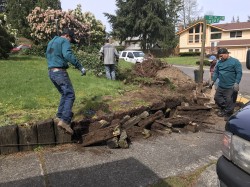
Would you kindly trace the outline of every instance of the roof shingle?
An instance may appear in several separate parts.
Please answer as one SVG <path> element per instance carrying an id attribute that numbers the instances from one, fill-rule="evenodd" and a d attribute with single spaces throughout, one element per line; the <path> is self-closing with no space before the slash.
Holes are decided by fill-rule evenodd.
<path id="1" fill-rule="evenodd" d="M 239 23 L 234 23 L 218 24 L 213 24 L 212 26 L 218 27 L 224 30 L 243 30 L 250 29 L 250 22 L 237 22 Z"/>
<path id="2" fill-rule="evenodd" d="M 219 47 L 232 46 L 250 46 L 250 39 L 246 39 L 242 40 L 227 40 L 218 42 L 217 46 Z"/>

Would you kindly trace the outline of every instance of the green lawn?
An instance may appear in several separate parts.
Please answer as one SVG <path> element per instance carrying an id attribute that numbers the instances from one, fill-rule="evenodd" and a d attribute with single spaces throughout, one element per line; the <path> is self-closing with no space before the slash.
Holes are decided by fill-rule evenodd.
<path id="1" fill-rule="evenodd" d="M 48 77 L 48 73 L 46 59 L 37 57 L 23 56 L 12 56 L 7 60 L 0 60 L 0 67 L 1 71 L 0 78 L 1 82 L 0 87 L 0 126 L 15 123 L 19 124 L 28 122 L 32 122 L 49 118 L 53 118 L 55 116 L 60 97 L 60 95 L 51 82 Z M 126 90 L 133 89 L 132 86 L 125 85 L 119 81 L 111 81 L 106 79 L 105 77 L 99 78 L 89 73 L 85 76 L 80 76 L 80 72 L 73 68 L 69 68 L 68 72 L 75 90 L 76 98 L 73 111 L 76 114 L 87 111 L 92 107 L 97 107 L 101 102 L 101 97 L 105 95 L 117 96 Z M 120 66 L 128 67 L 131 65 L 121 63 Z"/>
<path id="2" fill-rule="evenodd" d="M 199 61 L 200 59 L 200 57 L 198 56 L 192 56 L 190 57 L 173 57 L 163 58 L 162 60 L 166 61 L 169 64 L 184 65 L 196 65 L 196 61 Z"/>
<path id="3" fill-rule="evenodd" d="M 60 97 L 60 95 L 51 82 L 48 77 L 48 73 L 46 59 L 37 57 L 16 55 L 17 56 L 12 56 L 7 60 L 0 60 L 0 68 L 1 72 L 0 77 L 1 81 L 0 88 L 0 126 L 14 123 L 19 124 L 41 120 L 55 117 L 56 112 Z M 118 97 L 126 91 L 137 88 L 130 85 L 125 85 L 120 81 L 112 81 L 108 80 L 103 76 L 102 78 L 97 77 L 90 73 L 87 73 L 87 76 L 80 76 L 80 72 L 73 68 L 69 68 L 68 72 L 75 90 L 76 98 L 73 109 L 76 118 L 84 114 L 88 115 L 88 111 L 91 111 L 91 109 L 100 107 L 103 103 L 102 96 L 113 96 Z M 166 61 L 170 64 L 176 64 L 195 65 L 195 63 L 200 57 L 171 57 L 171 58 L 162 59 Z M 132 68 L 133 64 L 120 60 L 118 68 L 123 70 Z"/>

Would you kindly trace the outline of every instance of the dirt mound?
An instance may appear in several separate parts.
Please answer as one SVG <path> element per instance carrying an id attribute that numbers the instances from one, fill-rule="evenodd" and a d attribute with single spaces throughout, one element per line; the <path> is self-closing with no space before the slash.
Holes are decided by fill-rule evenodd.
<path id="1" fill-rule="evenodd" d="M 142 77 L 149 77 L 153 78 L 156 77 L 157 72 L 162 69 L 166 67 L 168 65 L 157 59 L 146 59 L 141 63 L 135 64 L 133 71 L 134 75 Z"/>
<path id="2" fill-rule="evenodd" d="M 137 65 L 136 63 L 129 75 L 127 81 L 138 84 L 138 89 L 125 92 L 118 97 L 112 96 L 106 96 L 102 98 L 108 108 L 104 111 L 99 106 L 93 117 L 99 121 L 88 124 L 88 129 L 85 134 L 79 133 L 79 137 L 83 137 L 84 146 L 91 145 L 102 142 L 107 143 L 109 147 L 122 147 L 119 145 L 120 137 L 123 137 L 122 132 L 126 132 L 124 137 L 130 141 L 139 138 L 147 138 L 153 135 L 160 135 L 173 132 L 178 133 L 189 131 L 196 132 L 204 128 L 209 128 L 215 125 L 215 120 L 216 116 L 212 107 L 204 106 L 204 102 L 209 98 L 194 97 L 194 92 L 196 92 L 196 83 L 188 76 L 180 70 L 178 68 L 156 59 L 148 59 Z M 115 137 L 114 136 L 117 132 L 121 133 Z M 145 112 L 149 115 L 144 116 Z"/>
<path id="3" fill-rule="evenodd" d="M 132 72 L 133 74 L 131 83 L 132 82 L 136 82 L 142 84 L 142 85 L 151 86 L 151 87 L 157 85 L 157 87 L 161 87 L 161 88 L 165 89 L 166 85 L 167 85 L 169 89 L 174 90 L 177 92 L 185 92 L 182 94 L 186 94 L 186 93 L 190 94 L 191 91 L 195 89 L 196 85 L 194 81 L 187 75 L 177 68 L 162 61 L 158 59 L 149 59 L 145 60 L 141 63 L 135 65 Z"/>

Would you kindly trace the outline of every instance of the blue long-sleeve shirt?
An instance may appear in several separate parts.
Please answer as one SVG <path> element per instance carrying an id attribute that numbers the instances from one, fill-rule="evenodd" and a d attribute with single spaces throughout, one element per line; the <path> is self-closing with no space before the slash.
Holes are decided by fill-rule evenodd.
<path id="1" fill-rule="evenodd" d="M 222 88 L 232 88 L 235 83 L 239 84 L 241 80 L 242 76 L 242 66 L 240 62 L 236 59 L 232 57 L 230 57 L 224 61 L 221 60 L 217 62 L 213 75 L 212 80 L 215 82 L 218 77 L 219 79 L 219 81 L 218 86 Z"/>
<path id="2" fill-rule="evenodd" d="M 61 68 L 66 69 L 69 67 L 68 62 L 69 62 L 73 65 L 78 69 L 81 70 L 83 67 L 78 61 L 74 54 L 73 54 L 70 43 L 66 38 L 55 36 L 48 44 L 46 52 L 46 56 L 49 70 L 51 68 Z"/>

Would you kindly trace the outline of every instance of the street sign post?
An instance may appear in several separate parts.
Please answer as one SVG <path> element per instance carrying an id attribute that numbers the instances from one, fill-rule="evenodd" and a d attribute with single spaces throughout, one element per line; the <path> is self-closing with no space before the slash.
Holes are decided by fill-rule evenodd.
<path id="1" fill-rule="evenodd" d="M 205 19 L 207 23 L 208 24 L 215 23 L 219 23 L 220 21 L 224 21 L 225 20 L 225 16 L 217 16 L 209 15 L 205 15 Z"/>
<path id="2" fill-rule="evenodd" d="M 203 27 L 202 44 L 201 49 L 200 64 L 200 68 L 199 72 L 200 74 L 199 78 L 201 85 L 203 81 L 203 66 L 204 62 L 205 48 L 206 32 L 206 28 L 207 24 L 216 23 L 220 23 L 218 22 L 223 21 L 225 20 L 225 16 L 217 16 L 209 15 L 205 15 L 204 18 L 203 23 Z"/>

